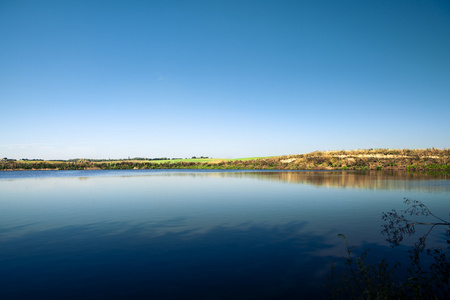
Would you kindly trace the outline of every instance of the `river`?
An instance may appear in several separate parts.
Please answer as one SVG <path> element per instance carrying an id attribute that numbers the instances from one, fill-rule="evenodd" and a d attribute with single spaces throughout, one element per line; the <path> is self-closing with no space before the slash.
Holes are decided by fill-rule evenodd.
<path id="1" fill-rule="evenodd" d="M 312 171 L 234 171 L 170 170 L 88 170 L 84 171 L 22 171 L 0 172 L 0 299 L 292 299 L 326 297 L 331 262 L 340 262 L 346 254 L 345 241 L 337 236 L 344 233 L 349 243 L 361 249 L 370 248 L 372 261 L 385 257 L 401 261 L 405 259 L 405 248 L 414 245 L 414 238 L 403 240 L 403 248 L 392 248 L 381 232 L 385 221 L 381 217 L 383 212 L 406 209 L 404 198 L 419 200 L 437 215 L 448 220 L 450 205 L 450 180 L 444 176 L 374 172 Z M 427 238 L 429 245 L 439 244 L 444 236 L 441 229 L 436 227 Z"/>

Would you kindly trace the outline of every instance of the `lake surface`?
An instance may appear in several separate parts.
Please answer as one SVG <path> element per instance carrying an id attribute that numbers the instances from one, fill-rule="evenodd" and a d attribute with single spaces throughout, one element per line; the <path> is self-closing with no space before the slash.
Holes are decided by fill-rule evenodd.
<path id="1" fill-rule="evenodd" d="M 450 180 L 444 177 L 373 172 L 299 172 L 154 170 L 88 170 L 84 171 L 26 171 L 0 172 L 0 299 L 287 299 L 314 298 L 325 296 L 331 262 L 340 260 L 346 253 L 345 243 L 337 234 L 344 233 L 350 244 L 370 249 L 373 259 L 384 257 L 402 260 L 405 249 L 391 248 L 382 234 L 382 212 L 406 209 L 403 197 L 420 200 L 439 216 L 448 220 L 450 205 Z M 437 228 L 428 237 L 429 243 L 440 243 L 444 233 Z M 414 239 L 405 239 L 404 247 L 414 244 Z"/>

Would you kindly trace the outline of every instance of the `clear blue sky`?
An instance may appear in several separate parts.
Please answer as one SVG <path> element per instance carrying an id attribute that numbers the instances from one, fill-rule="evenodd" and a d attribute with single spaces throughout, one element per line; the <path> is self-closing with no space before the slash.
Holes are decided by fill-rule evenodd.
<path id="1" fill-rule="evenodd" d="M 318 150 L 333 150 L 367 148 L 450 148 L 450 1 L 261 1 L 173 1 L 169 0 L 153 1 L 42 1 L 0 0 L 0 157 L 57 159 L 78 158 L 173 157 L 209 156 L 214 157 L 238 157 L 297 154 Z"/>

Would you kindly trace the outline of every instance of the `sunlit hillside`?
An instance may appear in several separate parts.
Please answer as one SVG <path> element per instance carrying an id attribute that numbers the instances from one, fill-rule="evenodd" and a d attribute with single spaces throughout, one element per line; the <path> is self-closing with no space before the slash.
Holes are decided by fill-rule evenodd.
<path id="1" fill-rule="evenodd" d="M 45 169 L 71 170 L 88 169 L 257 169 L 288 170 L 430 170 L 449 171 L 449 165 L 450 149 L 432 149 L 380 149 L 325 151 L 317 151 L 305 154 L 252 158 L 231 159 L 209 158 L 204 157 L 187 159 L 153 159 L 99 160 L 80 159 L 65 161 L 19 160 L 3 159 L 0 163 L 0 170 L 22 170 Z"/>

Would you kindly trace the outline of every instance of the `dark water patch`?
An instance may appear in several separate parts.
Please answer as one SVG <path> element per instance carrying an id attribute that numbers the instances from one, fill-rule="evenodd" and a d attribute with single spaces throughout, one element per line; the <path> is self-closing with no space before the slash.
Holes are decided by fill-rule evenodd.
<path id="1" fill-rule="evenodd" d="M 196 233 L 190 230 L 160 235 L 142 224 L 130 227 L 126 224 L 116 224 L 67 227 L 29 234 L 3 242 L 0 251 L 0 279 L 2 286 L 0 293 L 1 298 L 66 299 L 177 299 L 181 298 L 204 299 L 291 299 L 321 295 L 324 288 L 324 272 L 328 267 L 331 257 L 315 255 L 316 253 L 332 246 L 321 237 L 304 231 L 304 223 L 291 223 L 283 226 L 239 228 L 218 227 L 204 233 Z"/>

